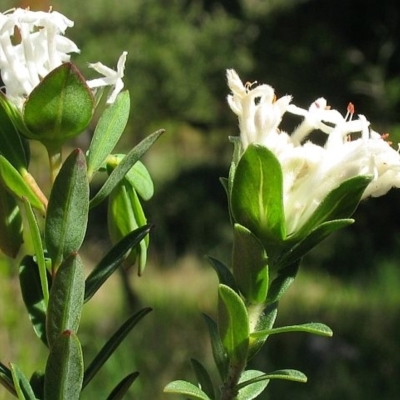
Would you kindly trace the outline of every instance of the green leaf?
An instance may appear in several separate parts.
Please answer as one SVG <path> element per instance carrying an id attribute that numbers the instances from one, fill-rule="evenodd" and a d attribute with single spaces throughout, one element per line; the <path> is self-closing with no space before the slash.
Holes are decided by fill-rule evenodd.
<path id="1" fill-rule="evenodd" d="M 19 276 L 21 291 L 24 303 L 26 307 L 34 330 L 36 334 L 47 347 L 46 328 L 46 311 L 47 309 L 43 294 L 41 279 L 38 265 L 34 260 L 32 256 L 25 256 L 20 263 L 19 272 Z M 46 273 L 46 281 L 51 278 Z"/>
<path id="2" fill-rule="evenodd" d="M 282 257 L 276 263 L 280 266 L 277 268 L 281 268 L 298 260 L 306 254 L 318 244 L 326 238 L 333 232 L 337 230 L 345 227 L 350 225 L 355 221 L 352 219 L 344 219 L 340 220 L 336 220 L 330 221 L 323 223 L 316 228 L 303 239 L 299 242 L 297 242 L 293 245 L 288 242 L 289 246 L 288 250 L 284 251 Z"/>
<path id="3" fill-rule="evenodd" d="M 235 171 L 233 180 L 231 196 L 231 204 L 232 214 L 236 222 L 249 229 L 254 235 L 260 239 L 264 246 L 271 241 L 282 241 L 285 237 L 285 222 L 283 204 L 283 180 L 281 167 L 279 162 L 272 152 L 265 147 L 251 143 L 247 148 L 240 160 Z"/>
<path id="4" fill-rule="evenodd" d="M 152 310 L 151 308 L 145 308 L 134 314 L 119 328 L 105 344 L 97 355 L 86 369 L 85 371 L 83 383 L 83 388 L 85 387 L 114 352 L 125 338 L 129 332 L 133 329 L 140 320 Z"/>
<path id="5" fill-rule="evenodd" d="M 84 366 L 81 345 L 75 333 L 67 329 L 55 340 L 50 350 L 50 353 L 46 364 L 45 379 L 45 385 L 44 389 L 45 395 L 44 400 L 79 400 L 81 392 Z"/>
<path id="6" fill-rule="evenodd" d="M 34 392 L 37 399 L 43 399 L 44 397 L 44 384 L 45 374 L 41 371 L 35 371 L 32 375 L 30 379 L 30 384 Z"/>
<path id="7" fill-rule="evenodd" d="M 63 63 L 48 74 L 44 78 L 34 89 L 29 96 L 24 106 L 23 115 L 24 122 L 27 128 L 30 132 L 29 137 L 32 139 L 38 140 L 45 144 L 60 145 L 69 139 L 83 132 L 90 122 L 94 108 L 94 99 L 91 91 L 88 87 L 85 80 L 75 66 L 70 63 Z"/>
<path id="8" fill-rule="evenodd" d="M 191 359 L 191 361 L 192 367 L 195 373 L 199 386 L 207 395 L 211 400 L 213 400 L 216 398 L 214 389 L 210 376 L 205 368 L 200 362 L 195 359 Z"/>
<path id="9" fill-rule="evenodd" d="M 100 167 L 114 148 L 121 136 L 126 126 L 128 120 L 130 108 L 130 99 L 128 91 L 122 91 L 117 97 L 114 103 L 107 107 L 98 122 L 89 148 L 87 161 L 88 167 L 88 176 L 91 177 Z"/>
<path id="10" fill-rule="evenodd" d="M 21 201 L 24 196 L 32 206 L 40 211 L 44 214 L 46 209 L 38 196 L 26 182 L 20 174 L 4 156 L 0 154 L 0 180 L 7 189 L 16 196 Z"/>
<path id="11" fill-rule="evenodd" d="M 249 342 L 249 325 L 248 316 L 245 304 L 238 294 L 230 288 L 228 286 L 220 284 L 219 289 L 218 314 L 218 323 L 219 333 L 226 352 L 231 363 L 236 363 L 240 364 L 246 362 Z"/>
<path id="12" fill-rule="evenodd" d="M 310 218 L 300 231 L 295 234 L 293 238 L 303 237 L 307 235 L 317 227 L 327 221 L 348 219 L 353 214 L 359 203 L 362 195 L 368 185 L 372 181 L 372 176 L 356 176 L 356 177 L 349 179 L 342 183 L 336 188 L 330 192 L 318 207 Z"/>
<path id="13" fill-rule="evenodd" d="M 45 224 L 45 235 L 46 247 L 53 262 L 53 266 L 58 266 L 66 256 L 75 251 L 78 251 L 85 237 L 88 218 L 89 202 L 89 186 L 87 177 L 85 157 L 83 153 L 80 149 L 75 149 L 69 156 L 64 163 L 54 183 L 50 196 Z"/>
<path id="14" fill-rule="evenodd" d="M 21 212 L 14 197 L 9 193 L 7 191 L 0 181 L 0 250 L 9 257 L 14 258 L 16 257 L 23 242 L 23 229 Z"/>
<path id="15" fill-rule="evenodd" d="M 207 315 L 203 313 L 203 316 L 207 325 L 210 337 L 213 356 L 215 362 L 221 378 L 224 382 L 228 372 L 229 361 L 218 331 L 218 327 L 215 321 Z"/>
<path id="16" fill-rule="evenodd" d="M 257 332 L 261 330 L 271 329 L 275 322 L 277 316 L 278 310 L 278 302 L 276 301 L 271 303 L 268 303 L 264 310 L 263 314 L 260 316 L 255 328 Z M 268 336 L 260 338 L 256 338 L 250 333 L 249 347 L 249 351 L 248 360 L 254 357 L 260 350 L 264 344 Z"/>
<path id="17" fill-rule="evenodd" d="M 119 164 L 112 172 L 102 187 L 96 195 L 91 199 L 90 203 L 90 207 L 94 207 L 101 203 L 123 179 L 127 173 L 140 158 L 162 134 L 165 130 L 159 130 L 150 135 L 143 140 L 129 152 Z"/>
<path id="18" fill-rule="evenodd" d="M 89 275 L 86 280 L 85 285 L 85 294 L 84 301 L 86 302 L 91 299 L 96 292 L 121 264 L 126 257 L 127 253 L 131 248 L 136 246 L 149 232 L 152 226 L 153 225 L 147 225 L 137 229 L 126 236 L 115 245 L 109 251 Z"/>
<path id="19" fill-rule="evenodd" d="M 143 163 L 138 160 L 129 171 L 126 175 L 126 178 L 130 183 L 135 190 L 143 200 L 150 200 L 154 193 L 154 185 L 150 175 L 147 169 Z"/>
<path id="20" fill-rule="evenodd" d="M 218 275 L 219 283 L 223 284 L 229 287 L 235 291 L 235 292 L 239 293 L 239 289 L 232 273 L 228 267 L 220 261 L 212 257 L 208 256 L 206 256 L 211 265 L 214 269 Z"/>
<path id="21" fill-rule="evenodd" d="M 239 383 L 237 387 L 239 390 L 249 385 L 251 385 L 257 382 L 274 379 L 280 379 L 298 382 L 302 383 L 306 383 L 307 379 L 306 375 L 301 372 L 297 370 L 289 369 L 282 369 L 284 370 L 279 370 L 257 376 L 253 378 Z"/>
<path id="22" fill-rule="evenodd" d="M 140 372 L 133 372 L 125 377 L 113 390 L 107 398 L 107 400 L 119 400 L 123 399 L 123 397 L 127 392 L 131 386 L 138 376 Z"/>
<path id="23" fill-rule="evenodd" d="M 64 261 L 59 268 L 51 288 L 48 309 L 46 324 L 47 341 L 50 347 L 63 331 L 70 330 L 77 333 L 79 326 L 83 304 L 85 283 L 84 270 L 83 262 L 77 253 L 72 253 Z"/>
<path id="24" fill-rule="evenodd" d="M 29 159 L 29 155 L 25 141 L 25 139 L 20 136 L 9 114 L 9 109 L 10 107 L 7 103 L 8 101 L 2 91 L 0 94 L 0 153 L 19 171 L 28 167 Z"/>
<path id="25" fill-rule="evenodd" d="M 268 258 L 265 250 L 261 243 L 248 229 L 238 224 L 234 224 L 234 241 L 232 263 L 233 273 L 238 284 L 241 292 L 246 301 L 251 304 L 264 303 L 267 294 L 269 283 L 269 273 L 267 262 Z"/>
<path id="26" fill-rule="evenodd" d="M 255 370 L 245 370 L 241 376 L 239 383 L 240 389 L 237 396 L 237 400 L 250 400 L 254 399 L 260 395 L 265 389 L 269 383 L 269 379 L 263 379 L 258 381 L 257 379 L 265 375 L 263 372 Z M 246 385 L 242 387 L 241 383 Z"/>
<path id="27" fill-rule="evenodd" d="M 198 400 L 211 400 L 201 389 L 194 385 L 189 382 L 181 380 L 171 382 L 164 387 L 164 393 L 172 393 L 184 395 L 189 399 Z"/>
<path id="28" fill-rule="evenodd" d="M 139 199 L 137 193 L 127 180 L 123 179 L 110 194 L 108 205 L 107 221 L 110 237 L 113 243 L 115 243 L 132 231 L 141 226 L 145 225 L 147 221 Z M 139 244 L 138 248 L 132 249 L 123 265 L 127 268 L 131 267 L 138 260 L 138 275 L 141 276 L 145 267 L 147 259 L 147 249 L 149 241 L 148 234 Z"/>
<path id="29" fill-rule="evenodd" d="M 45 258 L 43 249 L 43 245 L 41 235 L 37 221 L 32 209 L 28 201 L 24 198 L 23 200 L 26 212 L 30 233 L 31 238 L 35 252 L 37 264 L 39 269 L 39 274 L 44 303 L 46 310 L 49 298 L 49 292 L 47 274 L 47 270 Z"/>
<path id="30" fill-rule="evenodd" d="M 12 376 L 14 384 L 15 389 L 19 400 L 36 400 L 36 397 L 33 391 L 29 382 L 17 365 L 10 363 Z"/>
<path id="31" fill-rule="evenodd" d="M 12 374 L 10 369 L 6 367 L 3 363 L 0 362 L 0 384 L 1 384 L 12 394 L 17 398 L 17 394 L 14 385 Z"/>
<path id="32" fill-rule="evenodd" d="M 143 200 L 149 200 L 153 196 L 154 192 L 154 185 L 150 174 L 145 166 L 141 161 L 137 161 L 127 173 L 125 176 L 125 178 L 131 185 Z M 115 154 L 108 157 L 106 167 L 110 174 L 124 158 L 126 154 Z"/>
<path id="33" fill-rule="evenodd" d="M 251 338 L 263 338 L 273 334 L 285 333 L 290 332 L 305 332 L 323 336 L 331 337 L 333 335 L 333 331 L 326 325 L 321 323 L 307 323 L 305 324 L 295 325 L 263 330 L 258 331 L 251 334 Z"/>
<path id="34" fill-rule="evenodd" d="M 299 267 L 301 259 L 297 259 L 297 261 L 279 270 L 276 278 L 272 282 L 269 289 L 267 299 L 267 303 L 273 303 L 279 301 L 282 296 L 286 292 L 293 282 L 298 272 Z"/>

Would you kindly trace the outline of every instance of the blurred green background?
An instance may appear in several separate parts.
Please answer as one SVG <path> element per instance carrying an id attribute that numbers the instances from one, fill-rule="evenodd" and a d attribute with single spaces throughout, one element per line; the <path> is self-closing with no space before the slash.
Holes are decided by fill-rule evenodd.
<path id="1" fill-rule="evenodd" d="M 112 1 L 53 0 L 50 5 L 76 22 L 67 33 L 82 50 L 74 60 L 88 78 L 93 76 L 86 63 L 99 61 L 113 67 L 122 51 L 128 50 L 125 85 L 130 90 L 132 105 L 130 122 L 125 137 L 118 146 L 121 152 L 128 150 L 146 135 L 159 128 L 166 128 L 166 133 L 144 159 L 155 181 L 156 195 L 145 206 L 150 221 L 156 224 L 152 238 L 149 264 L 142 279 L 131 273 L 114 277 L 85 308 L 80 334 L 87 362 L 131 311 L 149 305 L 155 310 L 141 322 L 83 394 L 86 399 L 102 399 L 121 378 L 133 370 L 142 372 L 126 399 L 163 399 L 162 387 L 172 379 L 193 379 L 188 360 L 193 357 L 205 363 L 216 377 L 201 311 L 214 316 L 217 280 L 203 258 L 204 253 L 229 261 L 231 240 L 224 192 L 217 179 L 227 174 L 232 149 L 226 137 L 238 134 L 236 118 L 227 107 L 225 68 L 235 68 L 243 80 L 270 83 L 278 95 L 293 94 L 296 105 L 306 107 L 318 97 L 326 97 L 332 107 L 345 112 L 348 102 L 354 102 L 357 112 L 366 115 L 377 132 L 389 132 L 393 143 L 400 142 L 400 7 L 397 0 L 302 0 L 157 0 Z M 333 235 L 305 258 L 299 277 L 282 303 L 277 325 L 316 321 L 327 323 L 334 331 L 334 338 L 328 339 L 299 334 L 280 335 L 271 338 L 251 366 L 258 369 L 298 368 L 310 376 L 307 385 L 274 381 L 261 399 L 313 399 L 318 400 L 397 399 L 400 395 L 400 257 L 400 192 L 394 190 L 384 198 L 364 200 L 356 213 L 354 225 Z M 36 369 L 43 369 L 46 351 L 35 338 L 20 300 L 16 265 L 4 257 L 0 262 L 0 361 L 17 363 L 28 376 Z M 107 243 L 105 208 L 98 207 L 92 216 L 84 256 L 89 270 L 103 254 Z M 39 162 L 44 161 L 44 151 L 34 143 L 33 155 L 39 163 L 32 171 L 39 181 L 46 182 L 47 174 Z M 3 11 L 16 5 L 48 10 L 49 2 L 37 0 L 21 2 L 2 0 Z M 89 138 L 84 136 L 70 146 L 86 146 Z M 0 400 L 12 398 L 5 390 L 0 388 Z"/>

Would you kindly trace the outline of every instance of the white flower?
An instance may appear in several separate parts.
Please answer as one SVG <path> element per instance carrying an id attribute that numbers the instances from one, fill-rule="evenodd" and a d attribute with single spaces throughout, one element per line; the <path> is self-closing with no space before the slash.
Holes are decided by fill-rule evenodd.
<path id="1" fill-rule="evenodd" d="M 235 71 L 227 70 L 228 85 L 233 93 L 228 96 L 228 102 L 234 113 L 238 115 L 241 141 L 244 150 L 251 143 L 258 143 L 267 147 L 275 154 L 282 167 L 284 184 L 284 207 L 287 235 L 294 235 L 305 224 L 328 194 L 346 180 L 359 176 L 373 176 L 361 198 L 381 196 L 393 187 L 400 188 L 400 156 L 383 137 L 369 128 L 369 123 L 365 117 L 361 115 L 353 121 L 354 108 L 350 105 L 347 116 L 343 117 L 338 111 L 329 108 L 325 99 L 319 97 L 307 111 L 290 103 L 291 97 L 287 95 L 276 101 L 274 91 L 270 86 L 262 85 L 253 88 L 252 85 L 243 85 Z M 291 135 L 278 129 L 285 111 L 305 118 Z M 317 145 L 308 140 L 313 130 L 319 130 L 328 135 L 324 145 Z"/>
<path id="2" fill-rule="evenodd" d="M 127 53 L 125 50 L 119 58 L 116 71 L 106 66 L 99 62 L 95 63 L 89 64 L 89 67 L 94 69 L 105 77 L 88 81 L 87 83 L 90 88 L 96 88 L 106 86 L 112 86 L 113 89 L 107 100 L 107 103 L 113 103 L 120 92 L 123 89 L 124 85 L 122 78 L 124 77 L 124 72 Z"/>
<path id="3" fill-rule="evenodd" d="M 67 28 L 73 26 L 74 22 L 56 11 L 43 12 L 32 11 L 25 9 L 17 8 L 4 13 L 0 13 L 0 64 L 1 76 L 5 86 L 3 89 L 8 99 L 21 110 L 26 99 L 32 91 L 47 74 L 62 64 L 70 61 L 70 53 L 79 53 L 79 49 L 73 41 L 63 36 Z M 126 51 L 119 58 L 117 72 L 99 63 L 89 65 L 105 77 L 86 82 L 90 88 L 97 88 L 101 86 L 112 86 L 113 90 L 107 102 L 112 103 L 124 86 L 123 81 Z"/>
<path id="4" fill-rule="evenodd" d="M 70 53 L 79 51 L 75 43 L 62 35 L 68 27 L 72 27 L 74 23 L 63 15 L 57 12 L 37 12 L 18 8 L 12 12 L 0 13 L 0 67 L 2 79 L 5 85 L 5 91 L 7 96 L 20 110 L 25 99 L 44 76 L 62 63 L 70 60 Z M 20 42 L 15 45 L 15 31 L 16 27 L 20 36 Z"/>

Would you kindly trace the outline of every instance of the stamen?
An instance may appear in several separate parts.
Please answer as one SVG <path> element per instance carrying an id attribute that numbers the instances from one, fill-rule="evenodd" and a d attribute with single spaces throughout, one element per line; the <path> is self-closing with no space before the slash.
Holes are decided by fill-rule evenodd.
<path id="1" fill-rule="evenodd" d="M 244 86 L 245 86 L 246 91 L 249 91 L 251 88 L 253 86 L 259 82 L 255 81 L 253 82 L 246 82 Z"/>
<path id="2" fill-rule="evenodd" d="M 351 121 L 355 112 L 355 108 L 353 103 L 349 102 L 347 108 L 347 112 L 345 118 L 346 121 Z"/>

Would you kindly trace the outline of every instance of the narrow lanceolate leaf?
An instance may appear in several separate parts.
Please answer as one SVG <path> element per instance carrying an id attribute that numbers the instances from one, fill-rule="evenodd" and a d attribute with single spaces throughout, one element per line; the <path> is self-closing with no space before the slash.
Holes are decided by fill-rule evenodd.
<path id="1" fill-rule="evenodd" d="M 88 217 L 89 195 L 89 186 L 87 177 L 85 157 L 80 149 L 76 149 L 69 156 L 64 163 L 55 181 L 50 196 L 45 226 L 45 236 L 46 246 L 54 266 L 58 266 L 64 258 L 72 252 L 78 251 L 83 241 L 86 231 Z"/>
<path id="2" fill-rule="evenodd" d="M 33 328 L 36 334 L 47 347 L 46 328 L 46 316 L 47 304 L 44 298 L 41 279 L 38 265 L 34 260 L 32 256 L 25 256 L 21 262 L 19 270 L 19 276 L 20 284 L 23 300 L 27 309 Z M 46 285 L 49 278 L 46 273 Z"/>
<path id="3" fill-rule="evenodd" d="M 333 331 L 326 325 L 321 323 L 307 323 L 305 324 L 295 325 L 276 328 L 258 331 L 251 334 L 251 338 L 263 338 L 272 334 L 275 334 L 291 332 L 305 332 L 323 336 L 331 337 L 333 335 Z"/>
<path id="4" fill-rule="evenodd" d="M 68 330 L 63 332 L 54 342 L 49 355 L 46 365 L 44 389 L 45 395 L 44 400 L 79 400 L 81 392 L 84 366 L 81 345 L 77 337 L 74 332 Z"/>
<path id="5" fill-rule="evenodd" d="M 267 262 L 267 255 L 265 250 L 260 241 L 246 228 L 238 224 L 234 224 L 234 241 L 232 263 L 233 272 L 242 294 L 248 303 L 253 304 L 263 303 L 265 301 L 269 284 L 269 272 Z"/>
<path id="6" fill-rule="evenodd" d="M 161 135 L 165 130 L 160 130 L 150 135 L 143 140 L 129 152 L 119 164 L 113 171 L 97 194 L 91 199 L 90 203 L 90 207 L 95 207 L 108 197 L 111 192 L 117 185 L 123 179 L 127 173 L 140 158 L 152 145 Z"/>
<path id="7" fill-rule="evenodd" d="M 10 194 L 0 182 L 0 248 L 3 253 L 12 258 L 15 258 L 23 242 L 23 235 L 22 233 L 23 229 L 21 212 L 14 197 Z"/>
<path id="8" fill-rule="evenodd" d="M 213 356 L 215 362 L 219 372 L 222 381 L 225 381 L 228 371 L 229 361 L 218 331 L 218 327 L 215 321 L 207 315 L 203 313 L 203 316 L 207 325 L 210 337 Z"/>
<path id="9" fill-rule="evenodd" d="M 84 373 L 83 388 L 87 385 L 90 381 L 104 364 L 115 351 L 128 334 L 144 316 L 148 314 L 152 309 L 150 308 L 144 308 L 130 317 L 112 336 L 106 343 L 94 359 L 87 368 Z"/>
<path id="10" fill-rule="evenodd" d="M 88 176 L 90 177 L 97 171 L 114 148 L 121 136 L 126 126 L 128 120 L 130 108 L 130 99 L 128 91 L 124 91 L 118 95 L 114 103 L 108 107 L 107 107 L 98 122 L 89 148 L 87 164 L 88 164 Z"/>
<path id="11" fill-rule="evenodd" d="M 248 380 L 239 383 L 236 388 L 240 390 L 241 389 L 249 385 L 259 382 L 272 379 L 279 379 L 286 380 L 303 383 L 307 383 L 307 378 L 305 374 L 300 371 L 291 369 L 283 369 L 260 375 Z"/>
<path id="12" fill-rule="evenodd" d="M 280 300 L 283 295 L 288 289 L 293 282 L 298 272 L 300 263 L 300 259 L 296 259 L 298 260 L 289 265 L 279 270 L 277 275 L 271 284 L 268 292 L 267 303 L 274 303 Z"/>
<path id="13" fill-rule="evenodd" d="M 136 371 L 128 375 L 115 387 L 107 398 L 107 400 L 122 400 L 129 389 L 140 373 Z"/>
<path id="14" fill-rule="evenodd" d="M 23 400 L 36 400 L 36 397 L 29 382 L 17 365 L 11 363 L 10 365 L 15 389 L 17 393 L 18 399 Z"/>
<path id="15" fill-rule="evenodd" d="M 248 316 L 245 304 L 237 293 L 227 286 L 219 284 L 219 290 L 218 313 L 218 323 L 219 333 L 226 352 L 231 363 L 235 363 L 240 364 L 245 362 L 247 358 L 249 341 L 249 325 Z"/>
<path id="16" fill-rule="evenodd" d="M 63 63 L 48 74 L 35 88 L 31 93 L 25 104 L 23 114 L 24 122 L 30 133 L 29 137 L 44 143 L 61 144 L 67 140 L 83 132 L 88 125 L 91 119 L 94 107 L 94 98 L 84 79 L 76 67 L 70 63 Z"/>
<path id="17" fill-rule="evenodd" d="M 285 224 L 283 204 L 283 181 L 282 170 L 279 161 L 272 152 L 263 146 L 252 144 L 247 147 L 240 160 L 235 171 L 233 181 L 231 195 L 231 209 L 234 220 L 251 231 L 254 235 L 260 239 L 263 244 L 276 240 L 280 241 L 284 239 L 286 235 L 285 230 Z"/>
<path id="18" fill-rule="evenodd" d="M 10 369 L 0 362 L 0 384 L 4 387 L 12 394 L 17 397 L 17 394 L 14 386 L 12 374 Z"/>
<path id="19" fill-rule="evenodd" d="M 191 363 L 197 379 L 199 387 L 204 391 L 211 400 L 215 400 L 215 393 L 213 385 L 209 374 L 205 368 L 200 362 L 195 359 L 191 359 Z"/>
<path id="20" fill-rule="evenodd" d="M 354 223 L 354 219 L 343 219 L 339 220 L 335 220 L 326 222 L 318 226 L 312 231 L 303 239 L 299 242 L 295 242 L 295 244 L 291 246 L 289 240 L 287 252 L 286 250 L 283 255 L 277 262 L 279 268 L 285 267 L 287 265 L 297 261 L 306 254 L 313 248 L 322 241 L 326 238 L 333 232 L 337 230 L 348 226 Z"/>
<path id="21" fill-rule="evenodd" d="M 0 155 L 0 179 L 2 184 L 12 193 L 19 199 L 26 198 L 33 207 L 39 210 L 43 213 L 45 212 L 45 208 L 42 202 L 38 196 L 26 182 L 20 174 L 8 160 L 2 155 Z"/>
<path id="22" fill-rule="evenodd" d="M 142 239 L 148 234 L 152 226 L 150 224 L 145 226 L 141 227 L 130 233 L 122 239 L 114 246 L 111 249 L 88 276 L 85 283 L 85 294 L 84 301 L 86 302 L 91 299 L 96 292 L 121 264 L 126 257 L 128 251 L 132 248 L 139 244 Z"/>
<path id="23" fill-rule="evenodd" d="M 43 295 L 44 303 L 47 309 L 49 297 L 49 293 L 47 277 L 47 270 L 44 253 L 41 235 L 37 221 L 31 206 L 28 201 L 24 198 L 23 200 L 24 202 L 30 233 L 36 257 L 36 261 L 39 269 L 40 282 Z"/>
<path id="24" fill-rule="evenodd" d="M 228 286 L 236 292 L 239 293 L 239 289 L 235 280 L 235 278 L 232 273 L 230 269 L 224 264 L 220 261 L 212 257 L 208 256 L 207 257 L 207 258 L 211 265 L 214 269 L 218 275 L 219 283 Z"/>
<path id="25" fill-rule="evenodd" d="M 257 398 L 265 389 L 269 383 L 269 379 L 263 379 L 257 382 L 257 378 L 263 377 L 265 375 L 263 372 L 255 370 L 247 370 L 243 372 L 239 381 L 240 390 L 238 392 L 237 400 L 251 400 Z M 241 383 L 245 383 L 245 386 L 241 386 L 240 387 Z"/>
<path id="26" fill-rule="evenodd" d="M 353 214 L 359 203 L 362 195 L 368 185 L 372 181 L 372 176 L 357 176 L 343 182 L 336 188 L 329 193 L 324 199 L 307 222 L 295 236 L 298 237 L 303 237 L 326 221 L 341 220 L 348 219 Z"/>
<path id="27" fill-rule="evenodd" d="M 164 388 L 164 393 L 173 393 L 183 395 L 188 399 L 199 400 L 211 400 L 201 389 L 194 385 L 189 382 L 181 380 L 177 380 L 170 383 Z"/>
<path id="28" fill-rule="evenodd" d="M 85 280 L 84 273 L 84 266 L 82 261 L 77 253 L 72 253 L 61 265 L 58 270 L 51 288 L 46 323 L 47 338 L 50 348 L 60 334 L 66 330 L 70 330 L 74 332 L 78 331 L 79 324 L 83 305 Z"/>

